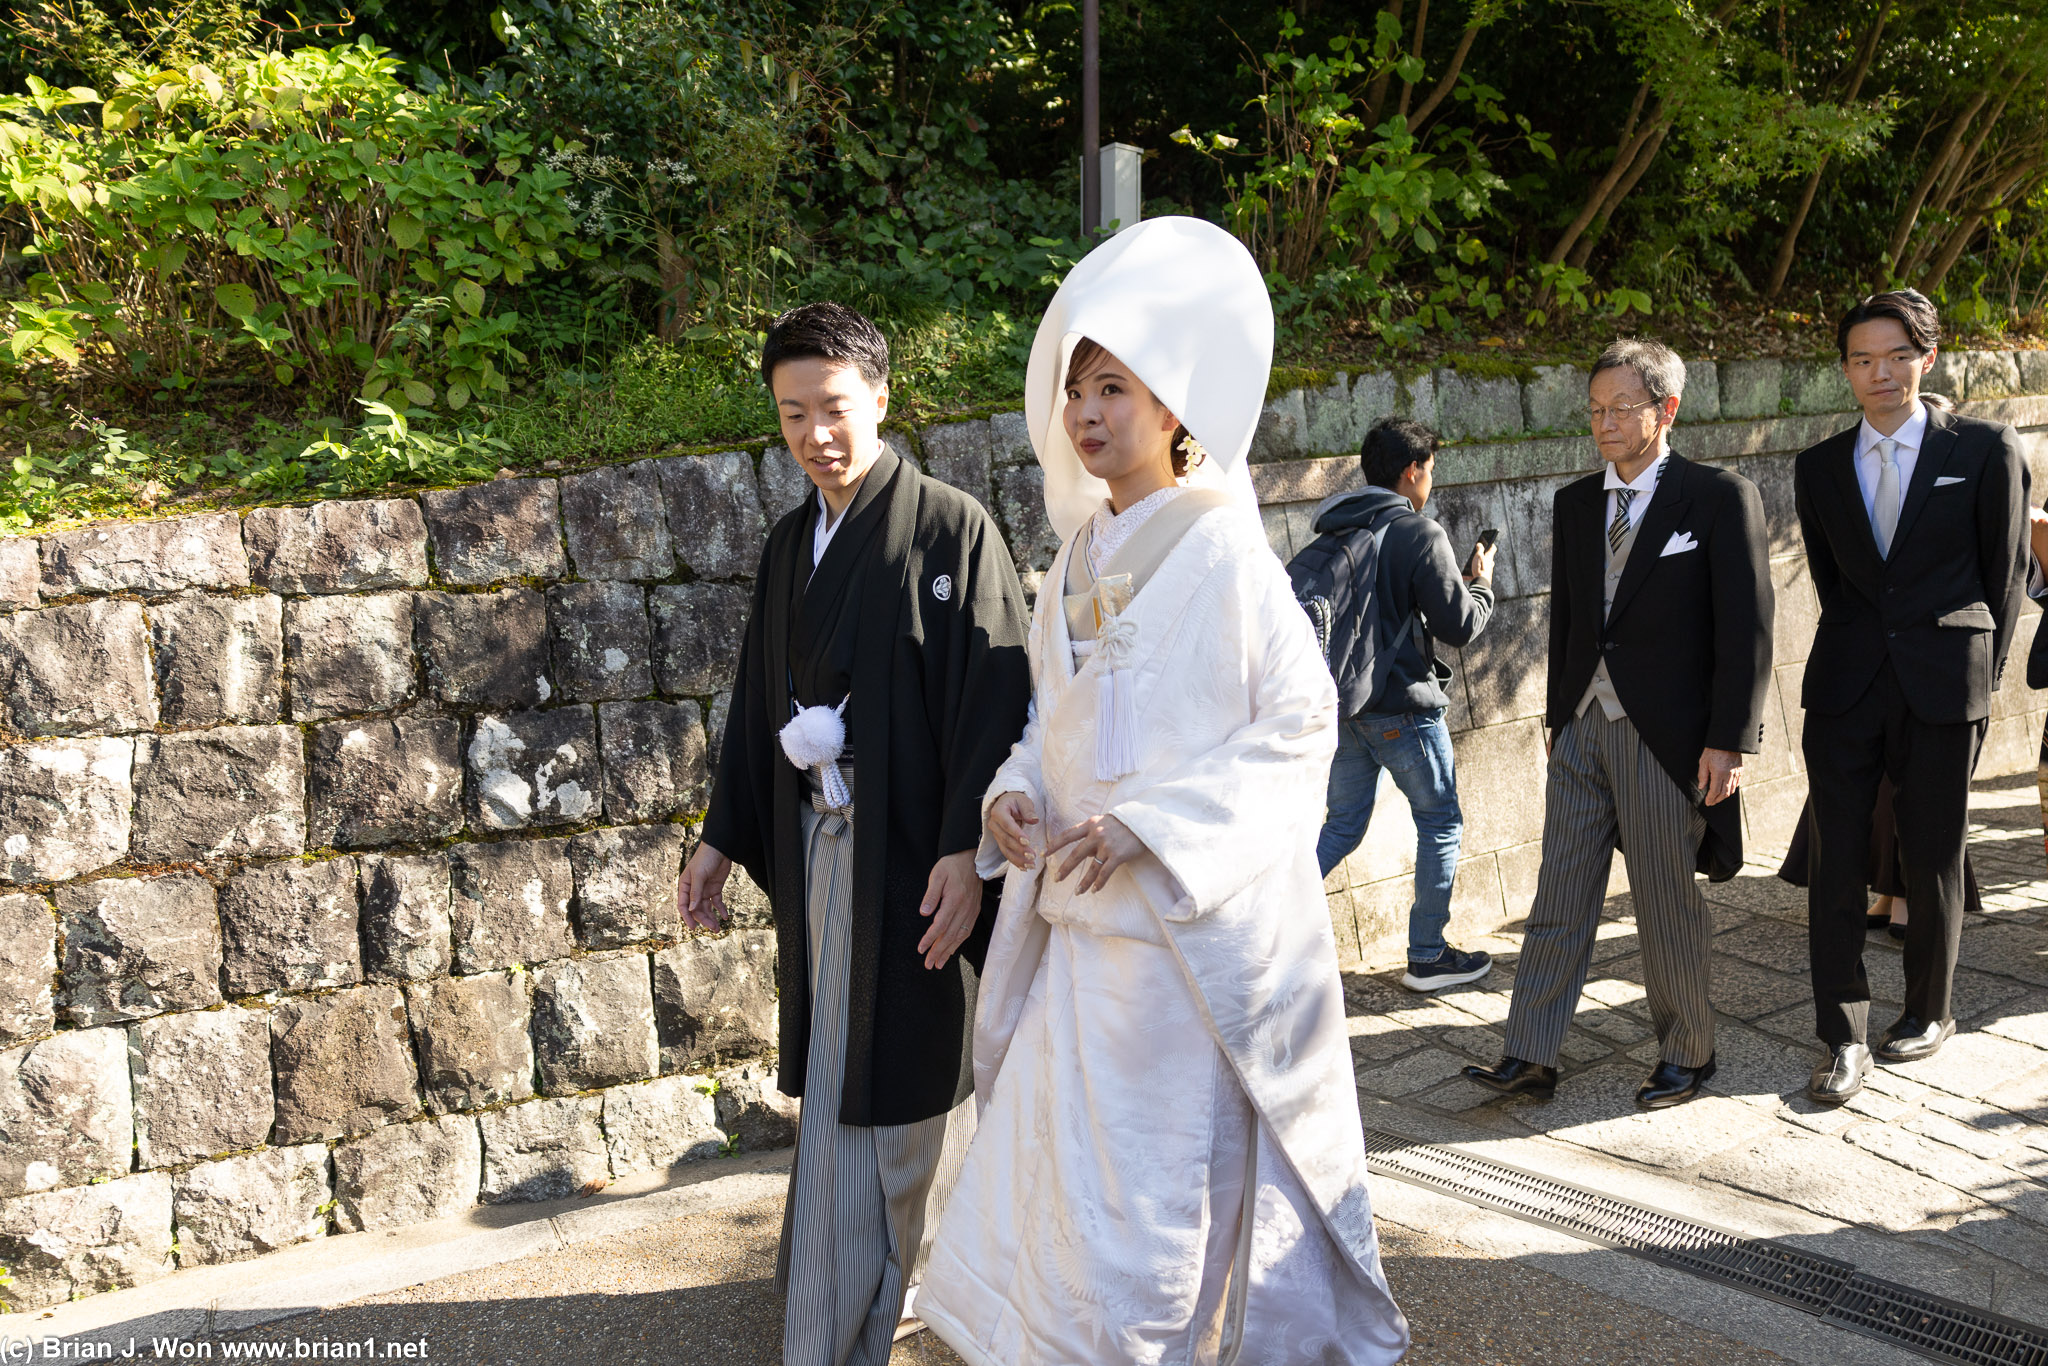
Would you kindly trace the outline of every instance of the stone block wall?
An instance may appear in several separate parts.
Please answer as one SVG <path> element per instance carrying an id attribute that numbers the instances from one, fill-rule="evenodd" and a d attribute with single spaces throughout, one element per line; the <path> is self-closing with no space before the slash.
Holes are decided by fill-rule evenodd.
<path id="1" fill-rule="evenodd" d="M 15 1277 L 0 1295 L 26 1309 L 300 1241 L 445 1216 L 484 1202 L 550 1199 L 726 1147 L 788 1143 L 795 1106 L 774 1089 L 774 947 L 758 889 L 735 888 L 736 926 L 716 936 L 681 931 L 672 886 L 694 844 L 765 529 L 810 491 L 785 450 L 758 447 L 393 497 L 191 515 L 0 540 L 0 1261 Z M 1272 548 L 1284 558 L 1307 543 L 1315 502 L 1358 483 L 1356 446 L 1371 421 L 1398 411 L 1450 433 L 1430 509 L 1462 549 L 1485 527 L 1501 528 L 1495 619 L 1454 663 L 1452 716 L 1467 830 L 1455 911 L 1459 928 L 1493 928 L 1526 912 L 1539 862 L 1544 760 L 1542 713 L 1552 495 L 1598 462 L 1582 426 L 1584 373 L 1546 366 L 1524 381 L 1435 372 L 1338 374 L 1269 403 L 1253 451 Z M 1752 847 L 1783 846 L 1804 797 L 1796 688 L 1816 612 L 1791 512 L 1790 454 L 1848 423 L 1838 372 L 1823 364 L 1693 363 L 1676 448 L 1753 478 L 1770 516 L 1778 614 L 1772 719 L 1745 798 Z M 1031 592 L 1055 551 L 1021 414 L 896 432 L 899 448 L 992 509 Z M 1368 843 L 1328 881 L 1329 913 L 1347 959 L 1385 947 L 1404 934 L 1414 833 L 1397 791 L 1386 784 Z M 2048 475 L 2048 353 L 1944 355 L 1938 387 L 2025 432 L 2038 478 Z M 2031 767 L 2043 705 L 2010 668 L 1980 772 Z"/>
<path id="2" fill-rule="evenodd" d="M 557 479 L 513 479 L 423 495 L 192 515 L 0 541 L 0 1261 L 14 1276 L 0 1297 L 21 1310 L 320 1237 L 437 1217 L 489 1202 L 555 1198 L 686 1159 L 790 1141 L 794 1106 L 774 1089 L 774 945 L 759 890 L 735 887 L 736 926 L 719 935 L 684 933 L 673 891 L 707 797 L 710 757 L 767 519 L 750 454 L 659 459 Z"/>

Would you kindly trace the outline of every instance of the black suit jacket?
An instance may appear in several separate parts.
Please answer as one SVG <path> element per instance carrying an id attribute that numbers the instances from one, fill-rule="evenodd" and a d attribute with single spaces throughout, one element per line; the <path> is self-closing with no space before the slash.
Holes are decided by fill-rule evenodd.
<path id="1" fill-rule="evenodd" d="M 1889 659 L 1911 712 L 1925 723 L 1955 723 L 1987 719 L 2024 602 L 2028 476 L 2017 433 L 2011 427 L 1929 408 L 1927 429 L 1903 501 L 1891 555 L 1880 559 L 1854 468 L 1856 427 L 1837 434 L 1800 453 L 1794 470 L 1798 516 L 1821 612 L 1804 679 L 1802 704 L 1825 715 L 1841 715 L 1862 696 L 1882 665 Z"/>
<path id="2" fill-rule="evenodd" d="M 1547 723 L 1554 733 L 1571 720 L 1603 655 L 1617 696 L 1648 749 L 1681 790 L 1700 800 L 1695 781 L 1702 750 L 1759 751 L 1770 675 L 1773 598 L 1764 512 L 1756 486 L 1737 474 L 1671 456 L 1645 511 L 1611 611 L 1603 615 L 1606 504 L 1604 471 L 1569 484 L 1555 495 Z M 1739 795 L 1702 809 L 1708 827 L 1697 866 L 1717 882 L 1734 876 L 1743 864 Z M 1690 536 L 1695 548 L 1663 553 L 1680 536 Z"/>

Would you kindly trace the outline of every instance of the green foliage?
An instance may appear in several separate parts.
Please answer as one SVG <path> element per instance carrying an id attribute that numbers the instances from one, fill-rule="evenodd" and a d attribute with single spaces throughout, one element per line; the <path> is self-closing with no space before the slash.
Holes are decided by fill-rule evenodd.
<path id="1" fill-rule="evenodd" d="M 834 116 L 829 80 L 851 31 L 827 23 L 793 37 L 755 17 L 749 24 L 719 5 L 647 0 L 575 8 L 535 0 L 500 11 L 499 26 L 517 75 L 516 96 L 543 128 L 568 143 L 546 162 L 567 178 L 566 207 L 606 254 L 599 271 L 610 282 L 637 282 L 654 295 L 656 334 L 668 341 L 754 331 L 773 310 L 805 246 L 786 183 L 804 169 L 807 139 Z"/>
<path id="2" fill-rule="evenodd" d="M 22 0 L 0 37 L 0 270 L 0 520 L 15 525 L 160 506 L 202 491 L 275 499 L 486 477 L 500 465 L 566 467 L 669 448 L 761 440 L 776 429 L 755 369 L 765 326 L 784 307 L 831 296 L 868 312 L 892 339 L 894 413 L 909 420 L 1014 403 L 1038 311 L 1061 275 L 1094 244 L 1077 239 L 1078 7 L 1007 0 L 587 0 Z M 1907 0 L 1854 12 L 1821 0 L 1398 0 L 1284 11 L 1261 0 L 1151 0 L 1102 8 L 1103 137 L 1144 147 L 1146 213 L 1187 212 L 1229 225 L 1260 259 L 1283 324 L 1281 354 L 1314 370 L 1408 363 L 1489 366 L 1575 353 L 1620 328 L 1741 349 L 1895 278 L 1934 292 L 1952 326 L 1984 332 L 2041 325 L 2048 293 L 2048 0 Z"/>
<path id="3" fill-rule="evenodd" d="M 649 339 L 627 348 L 600 366 L 560 369 L 493 410 L 494 434 L 523 462 L 547 464 L 623 458 L 666 448 L 761 440 L 779 429 L 772 404 L 758 377 L 758 343 L 744 338 L 733 344 L 717 338 L 669 345 Z M 937 306 L 898 292 L 876 291 L 856 268 L 814 276 L 808 286 L 871 313 L 892 339 L 892 410 L 913 415 L 1012 402 L 1021 395 L 1031 334 L 1001 311 L 982 314 Z"/>
<path id="4" fill-rule="evenodd" d="M 1470 126 L 1437 126 L 1420 138 L 1402 112 L 1372 126 L 1369 84 L 1395 77 L 1411 85 L 1424 77 L 1422 60 L 1401 50 L 1401 28 L 1385 11 L 1371 39 L 1343 33 L 1328 40 L 1329 56 L 1295 50 L 1305 33 L 1291 12 L 1282 14 L 1278 49 L 1259 58 L 1261 139 L 1246 168 L 1226 175 L 1226 221 L 1264 265 L 1281 310 L 1311 322 L 1360 315 L 1376 333 L 1399 346 L 1429 330 L 1453 327 L 1459 316 L 1498 317 L 1504 305 L 1479 228 L 1493 213 L 1495 196 L 1507 189 Z M 1549 156 L 1548 137 L 1504 112 L 1500 92 L 1460 76 L 1452 99 L 1479 126 L 1513 124 L 1530 151 Z M 1234 157 L 1240 140 L 1215 132 L 1199 138 L 1184 127 L 1174 139 L 1218 160 Z"/>
<path id="5" fill-rule="evenodd" d="M 532 157 L 531 137 L 492 119 L 490 109 L 402 86 L 394 59 L 368 44 L 245 55 L 220 66 L 118 70 L 110 96 L 85 87 L 57 91 L 31 76 L 28 95 L 0 98 L 0 178 L 32 270 L 25 298 L 9 301 L 15 324 L 7 343 L 14 362 L 64 361 L 98 383 L 142 395 L 234 380 L 301 389 L 315 402 L 355 390 L 372 399 L 395 390 L 412 406 L 460 409 L 476 397 L 508 389 L 508 370 L 525 360 L 512 341 L 518 315 L 502 305 L 509 288 L 582 252 L 563 198 L 569 175 Z"/>
<path id="6" fill-rule="evenodd" d="M 510 458 L 508 446 L 487 428 L 458 428 L 446 437 L 421 429 L 431 416 L 359 399 L 369 418 L 353 430 L 335 418 L 288 426 L 274 421 L 256 422 L 248 451 L 237 445 L 221 451 L 179 442 L 154 445 L 97 418 L 78 416 L 70 444 L 53 443 L 40 455 L 33 440 L 0 468 L 0 527 L 22 530 L 61 517 L 118 514 L 156 507 L 171 487 L 211 484 L 265 499 L 352 494 L 392 486 L 430 486 L 488 479 Z"/>

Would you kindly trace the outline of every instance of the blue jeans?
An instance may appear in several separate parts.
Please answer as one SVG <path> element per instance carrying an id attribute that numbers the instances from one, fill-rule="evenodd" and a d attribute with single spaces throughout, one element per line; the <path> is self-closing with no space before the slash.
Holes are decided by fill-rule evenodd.
<path id="1" fill-rule="evenodd" d="M 1417 833 L 1415 899 L 1410 909 L 1408 957 L 1411 963 L 1433 962 L 1443 951 L 1462 833 L 1462 814 L 1457 796 L 1450 739 L 1441 708 L 1421 713 L 1363 713 L 1342 722 L 1329 777 L 1326 820 L 1318 841 L 1318 860 L 1325 876 L 1359 845 L 1370 823 L 1382 771 L 1389 773 L 1409 803 Z"/>

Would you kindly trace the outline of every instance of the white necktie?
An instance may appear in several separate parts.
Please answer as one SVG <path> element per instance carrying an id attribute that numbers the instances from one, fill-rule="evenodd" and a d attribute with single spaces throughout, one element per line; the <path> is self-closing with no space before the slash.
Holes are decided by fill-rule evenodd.
<path id="1" fill-rule="evenodd" d="M 1873 510 L 1873 530 L 1881 557 L 1888 557 L 1901 512 L 1901 492 L 1899 468 L 1896 461 L 1897 441 L 1885 436 L 1876 443 L 1881 463 Z"/>

